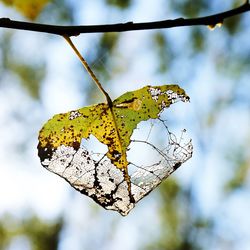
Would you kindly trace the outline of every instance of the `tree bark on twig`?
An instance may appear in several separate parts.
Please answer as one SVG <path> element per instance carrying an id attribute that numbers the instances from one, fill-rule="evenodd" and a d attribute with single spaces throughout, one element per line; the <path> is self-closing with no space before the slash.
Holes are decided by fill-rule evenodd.
<path id="1" fill-rule="evenodd" d="M 195 26 L 199 25 L 214 26 L 219 23 L 223 23 L 225 19 L 250 11 L 250 4 L 248 0 L 245 3 L 238 7 L 234 9 L 216 14 L 202 17 L 185 19 L 185 18 L 172 19 L 152 22 L 135 23 L 131 22 L 114 24 L 92 25 L 68 26 L 64 26 L 52 25 L 36 23 L 16 21 L 12 20 L 8 18 L 0 18 L 0 27 L 5 28 L 23 30 L 46 33 L 65 36 L 69 37 L 72 36 L 76 36 L 83 33 L 97 33 L 116 32 L 120 32 L 140 30 L 163 29 L 186 26 Z"/>

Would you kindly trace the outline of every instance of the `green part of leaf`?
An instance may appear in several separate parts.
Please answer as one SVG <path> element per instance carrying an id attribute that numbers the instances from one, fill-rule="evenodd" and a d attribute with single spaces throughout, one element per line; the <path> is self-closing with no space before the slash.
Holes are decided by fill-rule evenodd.
<path id="1" fill-rule="evenodd" d="M 108 104 L 103 103 L 56 115 L 46 123 L 40 132 L 39 137 L 39 155 L 42 159 L 51 158 L 53 152 L 61 145 L 74 147 L 72 148 L 76 149 L 80 148 L 81 140 L 87 138 L 92 134 L 102 143 L 108 146 L 108 152 L 107 156 L 116 167 L 126 170 L 128 164 L 126 156 L 127 147 L 129 146 L 131 136 L 138 123 L 151 119 L 157 118 L 161 111 L 169 106 L 179 100 L 188 101 L 189 99 L 184 90 L 177 85 L 164 85 L 162 86 L 147 86 L 135 91 L 128 92 L 113 101 L 113 106 L 109 108 Z"/>

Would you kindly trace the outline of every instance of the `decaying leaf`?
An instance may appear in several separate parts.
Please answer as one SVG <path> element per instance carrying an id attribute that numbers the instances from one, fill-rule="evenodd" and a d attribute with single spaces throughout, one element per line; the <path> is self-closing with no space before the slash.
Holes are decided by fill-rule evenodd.
<path id="1" fill-rule="evenodd" d="M 15 8 L 25 16 L 30 19 L 33 20 L 38 16 L 44 7 L 49 1 L 50 0 L 0 0 L 3 2 L 7 5 L 15 7 Z"/>
<path id="2" fill-rule="evenodd" d="M 167 129 L 165 122 L 159 118 L 161 112 L 172 104 L 180 100 L 185 102 L 190 99 L 178 85 L 165 85 L 163 86 L 147 86 L 135 91 L 125 93 L 114 101 L 111 107 L 107 103 L 102 103 L 88 107 L 83 108 L 66 113 L 56 115 L 45 124 L 39 134 L 38 154 L 44 167 L 67 180 L 74 188 L 90 197 L 106 209 L 115 210 L 123 215 L 127 215 L 137 202 L 150 192 L 192 155 L 192 146 L 191 141 L 182 145 Z M 168 132 L 168 146 L 163 149 L 159 149 L 147 141 L 131 140 L 131 137 L 138 124 L 149 119 L 159 119 Z M 139 166 L 129 161 L 127 157 L 128 149 L 132 147 L 132 143 L 142 143 L 147 145 L 156 151 L 159 155 L 157 162 L 148 166 Z M 101 143 L 107 146 L 107 151 L 98 158 L 82 144 L 92 135 Z M 130 174 L 129 168 L 137 169 Z"/>

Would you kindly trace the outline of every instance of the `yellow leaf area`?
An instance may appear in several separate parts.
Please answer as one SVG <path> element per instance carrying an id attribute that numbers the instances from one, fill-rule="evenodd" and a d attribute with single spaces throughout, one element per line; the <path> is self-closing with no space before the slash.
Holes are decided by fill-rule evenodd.
<path id="1" fill-rule="evenodd" d="M 32 20 L 34 20 L 40 13 L 44 7 L 49 1 L 50 0 L 0 0 L 7 5 L 14 7 L 21 13 L 28 18 Z"/>
<path id="2" fill-rule="evenodd" d="M 162 110 L 179 100 L 188 101 L 189 99 L 184 90 L 177 85 L 165 85 L 161 86 L 147 86 L 135 91 L 125 93 L 114 101 L 111 108 L 106 103 L 102 103 L 61 114 L 57 114 L 44 125 L 39 134 L 38 154 L 42 162 L 47 159 L 50 160 L 57 148 L 63 145 L 71 147 L 78 151 L 80 147 L 82 139 L 87 139 L 91 134 L 108 147 L 108 151 L 106 155 L 117 168 L 121 170 L 125 175 L 125 180 L 130 183 L 127 168 L 128 164 L 126 152 L 130 142 L 130 138 L 134 130 L 141 121 L 145 121 L 149 119 L 156 119 Z"/>

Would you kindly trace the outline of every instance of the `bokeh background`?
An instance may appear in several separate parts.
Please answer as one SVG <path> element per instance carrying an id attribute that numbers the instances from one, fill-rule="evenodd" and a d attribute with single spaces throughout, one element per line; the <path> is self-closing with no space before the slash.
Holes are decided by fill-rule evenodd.
<path id="1" fill-rule="evenodd" d="M 250 246 L 250 173 L 250 99 L 249 95 L 250 83 L 250 12 L 225 21 L 222 27 L 212 31 L 205 27 L 188 27 L 149 31 L 137 31 L 122 33 L 92 34 L 83 34 L 72 39 L 88 62 L 113 99 L 127 91 L 134 90 L 149 84 L 154 85 L 177 83 L 185 89 L 192 101 L 188 104 L 177 103 L 167 111 L 169 127 L 177 131 L 185 128 L 193 141 L 194 153 L 192 158 L 148 196 L 138 203 L 126 218 L 112 211 L 107 211 L 97 205 L 90 199 L 73 190 L 67 182 L 42 168 L 36 151 L 38 130 L 52 115 L 104 101 L 102 94 L 97 89 L 63 38 L 52 35 L 23 31 L 0 29 L 0 249 L 16 250 L 69 249 L 79 250 L 86 249 L 97 249 L 106 250 L 119 249 L 186 250 L 190 249 L 247 250 Z M 127 21 L 140 22 L 187 17 L 196 17 L 224 11 L 242 4 L 244 0 L 211 1 L 199 0 L 195 1 L 187 0 L 180 1 L 154 0 L 143 1 L 133 0 L 102 0 L 90 1 L 54 0 L 45 5 L 35 22 L 64 25 L 118 23 Z M 35 17 L 31 14 L 24 16 L 21 10 L 8 5 L 12 1 L 0 1 L 0 17 L 7 17 L 18 20 L 28 20 Z"/>

